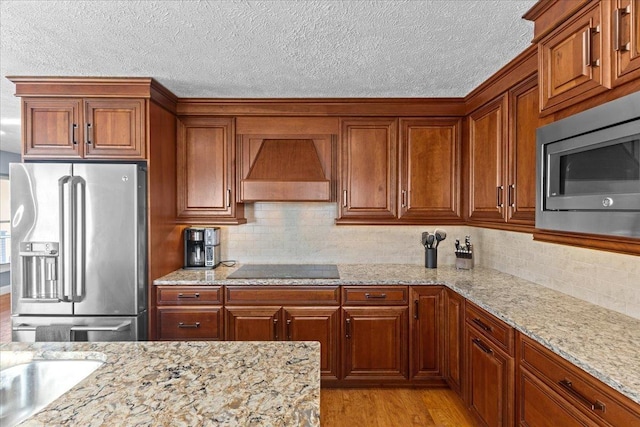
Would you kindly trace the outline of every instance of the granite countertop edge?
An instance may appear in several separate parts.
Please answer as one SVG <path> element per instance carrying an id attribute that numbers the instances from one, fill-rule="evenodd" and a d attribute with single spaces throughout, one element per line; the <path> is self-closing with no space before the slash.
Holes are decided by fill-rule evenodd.
<path id="1" fill-rule="evenodd" d="M 387 264 L 338 264 L 341 279 L 226 279 L 238 266 L 207 271 L 195 270 L 177 270 L 154 281 L 154 285 L 296 286 L 429 285 L 444 285 L 495 316 L 522 333 L 618 391 L 640 405 L 640 372 L 634 372 L 633 366 L 640 366 L 640 320 L 596 305 L 515 276 L 488 268 L 478 267 L 472 270 L 457 270 L 451 266 L 443 266 L 436 269 L 427 269 L 419 265 Z"/>

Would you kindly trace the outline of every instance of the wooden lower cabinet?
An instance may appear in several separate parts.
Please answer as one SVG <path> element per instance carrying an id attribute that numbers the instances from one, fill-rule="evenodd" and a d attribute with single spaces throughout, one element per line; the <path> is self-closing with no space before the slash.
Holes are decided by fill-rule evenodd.
<path id="1" fill-rule="evenodd" d="M 223 306 L 199 306 L 197 307 L 158 307 L 157 312 L 157 336 L 159 340 L 223 340 Z"/>
<path id="2" fill-rule="evenodd" d="M 464 319 L 465 299 L 457 293 L 449 289 L 445 289 L 444 295 L 443 318 L 444 352 L 444 375 L 449 387 L 460 395 L 463 395 L 463 367 L 464 355 L 463 351 L 464 345 Z"/>
<path id="3" fill-rule="evenodd" d="M 640 406 L 596 378 L 580 369 L 528 337 L 518 333 L 516 352 L 518 364 L 518 380 L 516 385 L 517 421 L 519 426 L 602 426 L 611 427 L 640 425 Z"/>
<path id="4" fill-rule="evenodd" d="M 410 327 L 411 332 L 410 351 L 410 380 L 416 380 L 431 381 L 442 384 L 444 383 L 444 375 L 443 368 L 444 356 L 442 310 L 444 295 L 444 289 L 440 286 L 422 286 L 420 287 L 411 287 L 410 296 L 412 303 L 410 307 L 411 312 Z"/>
<path id="5" fill-rule="evenodd" d="M 338 307 L 292 307 L 270 306 L 229 306 L 226 310 L 226 339 L 233 341 L 318 341 L 321 345 L 321 379 L 338 380 Z"/>
<path id="6" fill-rule="evenodd" d="M 369 382 L 400 380 L 407 380 L 408 318 L 408 306 L 370 306 L 368 307 L 343 307 L 341 320 L 343 341 L 342 350 L 342 379 L 347 380 L 355 380 L 354 385 L 361 380 Z"/>

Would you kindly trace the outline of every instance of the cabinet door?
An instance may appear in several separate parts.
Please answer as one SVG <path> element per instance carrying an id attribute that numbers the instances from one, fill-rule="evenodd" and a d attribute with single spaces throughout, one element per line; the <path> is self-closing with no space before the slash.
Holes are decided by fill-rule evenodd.
<path id="1" fill-rule="evenodd" d="M 380 380 L 407 379 L 407 359 L 408 307 L 344 307 L 342 311 L 343 361 L 343 378 L 347 380 L 366 379 Z"/>
<path id="2" fill-rule="evenodd" d="M 159 340 L 222 340 L 223 336 L 223 310 L 222 306 L 202 307 L 158 307 L 157 312 L 157 335 Z"/>
<path id="3" fill-rule="evenodd" d="M 508 157 L 509 168 L 508 173 L 508 185 L 506 189 L 507 218 L 508 222 L 534 226 L 535 222 L 536 176 L 536 129 L 542 125 L 539 115 L 539 95 L 536 74 L 529 79 L 511 90 L 509 94 L 510 115 L 509 120 Z"/>
<path id="4" fill-rule="evenodd" d="M 425 379 L 442 378 L 443 374 L 442 366 L 443 362 L 442 319 L 443 288 L 437 286 L 411 287 L 411 298 L 412 302 L 411 315 L 410 368 L 410 379 Z"/>
<path id="5" fill-rule="evenodd" d="M 613 58 L 614 64 L 613 85 L 615 86 L 635 79 L 640 77 L 640 0 L 611 0 L 602 4 L 612 8 L 606 16 L 613 18 L 612 27 Z"/>
<path id="6" fill-rule="evenodd" d="M 444 303 L 444 333 L 445 359 L 444 363 L 445 377 L 451 389 L 455 391 L 460 395 L 463 395 L 463 376 L 462 372 L 464 356 L 463 354 L 464 342 L 464 307 L 465 299 L 455 292 L 447 289 L 445 294 Z"/>
<path id="7" fill-rule="evenodd" d="M 506 119 L 504 115 L 506 110 L 506 95 L 498 98 L 472 113 L 469 117 L 469 141 L 470 175 L 469 189 L 470 193 L 469 202 L 469 220 L 504 222 L 505 170 L 504 160 L 505 152 Z"/>
<path id="8" fill-rule="evenodd" d="M 517 423 L 521 426 L 552 427 L 560 426 L 567 427 L 577 427 L 596 426 L 597 424 L 591 421 L 580 413 L 577 409 L 558 396 L 554 391 L 524 368 L 520 368 L 518 388 L 519 389 L 517 414 L 518 418 Z"/>
<path id="9" fill-rule="evenodd" d="M 460 119 L 416 119 L 416 120 L 400 120 L 400 178 L 401 182 L 399 198 L 400 210 L 400 217 L 404 219 L 460 219 L 459 181 L 460 149 Z"/>
<path id="10" fill-rule="evenodd" d="M 607 38 L 608 20 L 601 20 L 601 7 L 599 1 L 592 1 L 590 5 L 580 12 L 572 19 L 540 41 L 539 46 L 541 65 L 541 94 L 542 110 L 554 111 L 607 90 L 610 85 L 609 69 L 610 65 L 608 45 L 602 42 Z"/>
<path id="11" fill-rule="evenodd" d="M 180 121 L 178 130 L 177 177 L 178 199 L 178 217 L 193 217 L 201 220 L 231 217 L 235 216 L 235 189 L 234 178 L 235 170 L 233 165 L 235 158 L 233 147 L 234 130 L 233 119 L 217 118 L 187 118 Z"/>
<path id="12" fill-rule="evenodd" d="M 25 159 L 36 158 L 81 158 L 83 145 L 81 140 L 83 127 L 81 121 L 81 100 L 77 99 L 52 98 L 23 98 L 23 115 L 24 119 L 23 138 L 23 151 Z"/>
<path id="13" fill-rule="evenodd" d="M 284 314 L 285 331 L 283 339 L 291 341 L 319 341 L 321 345 L 321 374 L 323 379 L 338 379 L 338 370 L 339 348 L 338 340 L 339 336 L 338 324 L 339 320 L 339 307 L 284 307 Z"/>
<path id="14" fill-rule="evenodd" d="M 342 170 L 340 210 L 340 218 L 355 217 L 364 217 L 380 219 L 392 219 L 396 217 L 396 205 L 397 121 L 393 119 L 355 119 L 353 120 L 343 120 L 341 126 L 341 158 Z"/>
<path id="15" fill-rule="evenodd" d="M 141 99 L 86 99 L 84 103 L 84 144 L 85 158 L 138 159 L 144 159 L 146 151 L 145 136 L 145 101 Z"/>
<path id="16" fill-rule="evenodd" d="M 514 425 L 513 404 L 514 360 L 481 336 L 474 328 L 467 327 L 466 333 L 467 359 L 466 371 L 467 381 L 467 395 L 470 412 L 479 420 L 481 425 L 490 427 L 509 426 Z"/>
<path id="17" fill-rule="evenodd" d="M 281 339 L 281 307 L 237 307 L 231 306 L 226 308 L 226 339 L 230 341 L 271 341 Z"/>

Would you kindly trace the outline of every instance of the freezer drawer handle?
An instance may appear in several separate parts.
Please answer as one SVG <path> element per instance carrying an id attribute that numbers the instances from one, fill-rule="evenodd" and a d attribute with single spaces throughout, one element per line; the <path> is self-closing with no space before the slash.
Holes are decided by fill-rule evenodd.
<path id="1" fill-rule="evenodd" d="M 76 325 L 71 327 L 71 331 L 102 331 L 119 332 L 129 330 L 132 323 L 128 321 L 114 326 L 94 326 Z M 13 328 L 14 331 L 36 331 L 36 326 L 21 324 L 14 327 Z"/>

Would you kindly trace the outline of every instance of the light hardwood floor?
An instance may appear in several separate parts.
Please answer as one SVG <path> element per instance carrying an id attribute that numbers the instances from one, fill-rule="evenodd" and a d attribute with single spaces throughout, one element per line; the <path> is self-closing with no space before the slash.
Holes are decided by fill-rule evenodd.
<path id="1" fill-rule="evenodd" d="M 473 422 L 459 397 L 450 389 L 412 389 L 373 388 L 369 389 L 321 389 L 321 426 L 326 427 L 378 427 L 413 426 L 430 427 L 434 426 L 445 427 L 474 427 Z M 7 342 L 11 341 L 10 320 L 10 294 L 0 295 L 0 342 Z"/>
<path id="2" fill-rule="evenodd" d="M 406 389 L 373 388 L 369 389 L 321 389 L 321 426 L 326 427 L 378 427 L 413 426 L 430 427 L 434 426 L 445 427 L 471 427 L 475 426 L 461 399 L 451 389 Z"/>

